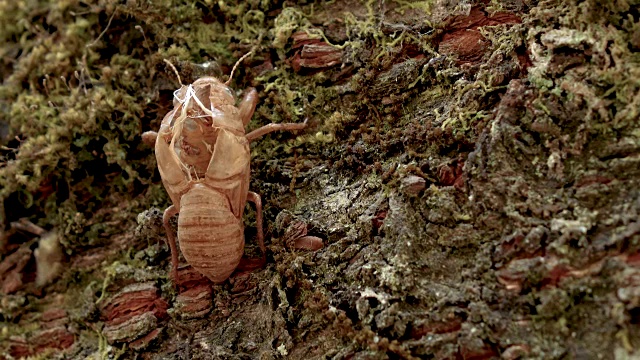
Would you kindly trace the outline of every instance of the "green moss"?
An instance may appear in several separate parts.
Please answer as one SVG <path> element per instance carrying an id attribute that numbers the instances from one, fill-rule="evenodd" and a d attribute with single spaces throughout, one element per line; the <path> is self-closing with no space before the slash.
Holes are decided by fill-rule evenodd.
<path id="1" fill-rule="evenodd" d="M 430 14 L 434 4 L 434 1 L 410 1 L 394 0 L 393 2 L 399 4 L 397 5 L 401 5 L 393 10 L 403 15 L 407 9 L 417 9 L 422 10 L 426 14 Z"/>

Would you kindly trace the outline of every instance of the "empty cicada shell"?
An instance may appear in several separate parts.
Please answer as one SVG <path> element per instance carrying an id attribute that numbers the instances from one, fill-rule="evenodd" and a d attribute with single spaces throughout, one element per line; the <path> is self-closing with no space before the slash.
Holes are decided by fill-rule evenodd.
<path id="1" fill-rule="evenodd" d="M 204 77 L 189 85 L 183 86 L 174 93 L 174 109 L 167 114 L 163 120 L 155 142 L 155 151 L 162 181 L 174 204 L 164 212 L 163 219 L 172 253 L 172 277 L 175 281 L 177 277 L 178 254 L 174 236 L 169 225 L 169 219 L 180 212 L 178 223 L 178 239 L 185 258 L 194 268 L 216 283 L 226 280 L 239 264 L 243 253 L 244 239 L 242 216 L 246 201 L 254 202 L 257 210 L 256 217 L 259 244 L 263 253 L 262 262 L 265 258 L 261 200 L 259 195 L 248 190 L 250 166 L 250 141 L 270 132 L 278 130 L 299 130 L 305 128 L 307 123 L 269 124 L 245 135 L 245 127 L 253 115 L 257 101 L 257 93 L 253 88 L 248 91 L 237 107 L 233 91 L 225 84 L 213 77 Z M 148 140 L 155 136 L 147 132 L 143 137 Z"/>

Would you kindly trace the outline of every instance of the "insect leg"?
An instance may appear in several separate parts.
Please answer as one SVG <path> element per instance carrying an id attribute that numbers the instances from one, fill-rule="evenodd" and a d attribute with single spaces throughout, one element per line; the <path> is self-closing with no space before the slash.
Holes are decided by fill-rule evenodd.
<path id="1" fill-rule="evenodd" d="M 253 131 L 246 135 L 246 140 L 252 141 L 266 134 L 276 131 L 286 131 L 301 130 L 306 128 L 307 124 L 307 119 L 302 123 L 272 123 L 264 126 Z"/>
<path id="2" fill-rule="evenodd" d="M 252 117 L 256 107 L 258 101 L 258 97 L 257 92 L 254 88 L 251 88 L 244 96 L 238 107 L 240 119 L 242 120 L 244 127 L 248 124 Z"/>
<path id="3" fill-rule="evenodd" d="M 263 259 L 266 259 L 266 249 L 264 243 L 263 223 L 262 208 L 261 197 L 257 193 L 249 191 L 247 196 L 247 200 L 255 204 L 256 210 L 256 221 L 258 242 L 263 255 Z"/>
<path id="4" fill-rule="evenodd" d="M 163 217 L 163 221 L 164 227 L 166 231 L 169 244 L 171 252 L 171 259 L 172 267 L 170 276 L 174 283 L 174 287 L 178 285 L 178 278 L 177 274 L 178 264 L 178 254 L 175 237 L 171 228 L 169 224 L 170 219 L 180 211 L 176 208 L 173 204 L 164 211 Z"/>
<path id="5" fill-rule="evenodd" d="M 144 143 L 151 147 L 155 147 L 155 143 L 157 138 L 158 133 L 154 131 L 146 131 L 148 132 L 144 132 L 141 136 Z"/>

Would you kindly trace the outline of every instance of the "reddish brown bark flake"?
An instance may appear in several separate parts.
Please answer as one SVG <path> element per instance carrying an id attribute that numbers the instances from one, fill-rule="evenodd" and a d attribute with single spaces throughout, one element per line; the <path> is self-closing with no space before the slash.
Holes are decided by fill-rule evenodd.
<path id="1" fill-rule="evenodd" d="M 479 28 L 486 26 L 492 26 L 504 24 L 513 24 L 520 23 L 521 19 L 516 15 L 502 12 L 494 14 L 490 16 L 479 7 L 475 7 L 470 11 L 469 15 L 463 16 L 457 16 L 450 19 L 446 31 L 439 44 L 438 50 L 441 54 L 448 55 L 453 55 L 457 57 L 459 63 L 478 62 L 483 56 L 488 47 L 489 42 L 481 33 Z"/>
<path id="2" fill-rule="evenodd" d="M 63 326 L 45 330 L 40 332 L 36 335 L 31 340 L 35 347 L 35 352 L 39 353 L 48 348 L 65 349 L 69 347 L 74 343 L 75 339 L 74 335 Z"/>
<path id="3" fill-rule="evenodd" d="M 75 341 L 75 336 L 64 326 L 59 326 L 54 328 L 41 331 L 36 333 L 28 339 L 15 337 L 10 340 L 8 352 L 13 358 L 19 358 L 37 355 L 47 349 L 52 348 L 62 350 L 70 347 Z"/>
<path id="4" fill-rule="evenodd" d="M 490 346 L 486 344 L 482 344 L 481 346 L 474 346 L 475 344 L 467 342 L 463 343 L 465 344 L 461 344 L 460 354 L 463 360 L 475 360 L 496 359 L 497 355 L 496 351 Z"/>
<path id="5" fill-rule="evenodd" d="M 461 190 L 464 186 L 464 180 L 463 173 L 464 161 L 456 161 L 454 164 L 443 165 L 438 168 L 437 175 L 440 184 L 447 186 L 453 186 Z"/>
<path id="6" fill-rule="evenodd" d="M 159 296 L 159 292 L 154 283 L 151 282 L 147 283 L 140 283 L 127 286 L 106 303 L 102 309 L 102 317 L 106 320 L 103 334 L 110 343 L 119 342 L 128 342 L 146 336 L 151 332 L 155 330 L 158 321 L 167 317 L 168 303 Z M 139 346 L 144 348 L 144 341 L 142 341 Z"/>
<path id="7" fill-rule="evenodd" d="M 146 335 L 132 342 L 127 346 L 132 349 L 138 351 L 146 349 L 152 342 L 160 337 L 163 328 L 158 328 L 153 330 Z"/>
<path id="8" fill-rule="evenodd" d="M 208 285 L 201 285 L 190 289 L 189 289 L 179 294 L 176 299 L 175 306 L 174 306 L 176 310 L 183 319 L 190 319 L 203 317 L 205 315 L 210 312 L 213 306 L 212 295 L 212 288 Z"/>
<path id="9" fill-rule="evenodd" d="M 185 290 L 200 286 L 206 284 L 210 284 L 210 281 L 203 275 L 198 272 L 190 266 L 178 268 L 178 280 L 177 287 L 181 290 Z"/>
<path id="10" fill-rule="evenodd" d="M 163 299 L 159 298 L 158 289 L 152 284 L 136 284 L 132 286 L 128 286 L 107 303 L 102 312 L 107 321 L 111 325 L 116 325 L 125 321 L 132 317 L 149 311 L 161 319 L 166 315 L 166 311 L 168 304 Z"/>
<path id="11" fill-rule="evenodd" d="M 339 49 L 319 39 L 311 37 L 305 32 L 300 32 L 292 35 L 294 41 L 293 48 L 297 49 L 289 61 L 295 72 L 299 72 L 304 69 L 325 69 L 342 63 L 342 51 Z"/>
<path id="12" fill-rule="evenodd" d="M 11 294 L 17 292 L 23 285 L 23 275 L 22 273 L 32 256 L 32 250 L 27 246 L 22 246 L 16 251 L 4 259 L 0 264 L 0 279 L 2 279 L 0 285 L 0 291 L 4 294 Z"/>
<path id="13" fill-rule="evenodd" d="M 68 315 L 65 309 L 59 308 L 54 308 L 45 311 L 42 315 L 40 320 L 40 324 L 41 328 L 53 328 L 65 325 L 68 321 Z"/>

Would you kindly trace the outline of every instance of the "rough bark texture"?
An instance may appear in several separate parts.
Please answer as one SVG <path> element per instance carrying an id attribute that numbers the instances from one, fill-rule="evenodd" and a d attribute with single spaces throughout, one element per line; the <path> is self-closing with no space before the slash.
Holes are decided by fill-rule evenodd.
<path id="1" fill-rule="evenodd" d="M 631 359 L 640 356 L 640 206 L 640 2 L 636 0 L 504 1 L 348 1 L 304 3 L 258 1 L 185 3 L 99 0 L 93 5 L 74 0 L 63 2 L 0 2 L 0 146 L 0 331 L 0 358 L 163 359 L 529 359 Z M 160 183 L 151 148 L 140 139 L 143 131 L 156 130 L 180 83 L 164 59 L 174 64 L 184 84 L 208 74 L 226 79 L 235 61 L 250 50 L 254 53 L 241 65 L 231 84 L 237 90 L 255 86 L 261 98 L 249 130 L 273 122 L 309 122 L 309 128 L 297 137 L 289 133 L 269 135 L 252 146 L 252 190 L 262 194 L 267 234 L 267 266 L 252 272 L 237 272 L 223 285 L 213 285 L 182 261 L 177 290 L 168 278 L 170 266 L 161 215 L 170 202 Z M 258 257 L 253 211 L 246 207 L 246 257 Z M 325 246 L 316 252 L 292 250 L 306 235 L 323 238 Z"/>

